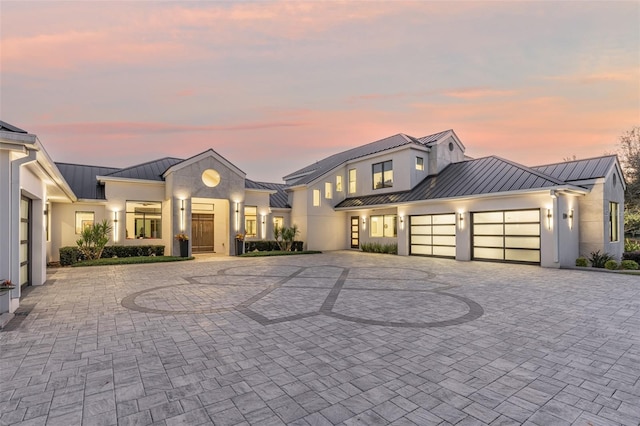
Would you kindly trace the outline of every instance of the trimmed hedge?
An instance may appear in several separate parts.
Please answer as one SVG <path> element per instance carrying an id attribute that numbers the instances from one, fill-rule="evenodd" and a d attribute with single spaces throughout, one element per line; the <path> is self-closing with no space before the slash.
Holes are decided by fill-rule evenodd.
<path id="1" fill-rule="evenodd" d="M 117 257 L 119 258 L 145 256 L 163 256 L 165 247 L 164 245 L 152 245 L 130 246 L 106 246 L 102 254 L 101 258 L 110 258 Z M 68 266 L 86 260 L 80 251 L 77 246 L 60 247 L 60 262 L 61 266 Z"/>
<path id="2" fill-rule="evenodd" d="M 640 251 L 634 251 L 632 252 L 624 252 L 622 258 L 624 260 L 632 260 L 640 264 Z"/>
<path id="3" fill-rule="evenodd" d="M 254 241 L 245 241 L 245 253 L 256 251 L 280 251 L 280 248 L 277 242 L 273 240 L 258 240 Z M 294 241 L 292 247 L 291 251 L 303 251 L 303 241 Z"/>
<path id="4" fill-rule="evenodd" d="M 638 270 L 639 266 L 637 262 L 632 260 L 622 260 L 622 261 L 620 265 L 621 269 L 626 270 Z"/>

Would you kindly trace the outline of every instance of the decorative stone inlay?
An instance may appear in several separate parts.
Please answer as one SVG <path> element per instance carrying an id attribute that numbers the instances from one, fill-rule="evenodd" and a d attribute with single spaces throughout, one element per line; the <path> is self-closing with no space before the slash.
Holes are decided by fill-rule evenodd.
<path id="1" fill-rule="evenodd" d="M 419 328 L 442 327 L 473 321 L 483 315 L 484 311 L 480 305 L 471 299 L 445 291 L 456 287 L 435 281 L 436 274 L 407 268 L 346 268 L 330 265 L 307 267 L 285 265 L 281 266 L 259 266 L 251 269 L 235 267 L 220 270 L 216 275 L 185 277 L 186 283 L 156 287 L 131 294 L 122 300 L 122 306 L 135 311 L 168 315 L 183 314 L 210 314 L 235 310 L 263 325 L 275 324 L 320 315 L 325 315 L 347 321 L 378 326 Z"/>

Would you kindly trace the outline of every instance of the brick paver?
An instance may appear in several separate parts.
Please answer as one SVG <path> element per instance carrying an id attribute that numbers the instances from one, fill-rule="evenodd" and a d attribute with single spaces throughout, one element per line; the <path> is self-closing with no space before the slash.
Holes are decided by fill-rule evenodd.
<path id="1" fill-rule="evenodd" d="M 317 255 L 271 258 L 203 258 L 187 263 L 52 269 L 47 285 L 28 290 L 17 316 L 0 335 L 0 424 L 126 424 L 387 425 L 476 424 L 583 425 L 640 425 L 640 277 L 500 264 L 368 254 L 344 251 Z"/>

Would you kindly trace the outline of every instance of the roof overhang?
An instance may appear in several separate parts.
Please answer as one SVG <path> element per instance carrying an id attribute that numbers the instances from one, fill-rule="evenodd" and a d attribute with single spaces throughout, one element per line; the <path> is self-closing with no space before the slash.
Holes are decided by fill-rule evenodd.
<path id="1" fill-rule="evenodd" d="M 541 188 L 512 191 L 472 195 L 468 196 L 452 197 L 420 200 L 381 204 L 344 207 L 335 207 L 334 210 L 339 211 L 361 210 L 387 208 L 397 206 L 404 206 L 422 204 L 435 204 L 443 202 L 461 201 L 465 201 L 477 199 L 496 198 L 503 198 L 524 195 L 530 195 L 534 194 L 541 195 L 545 194 L 551 197 L 552 193 L 570 195 L 583 196 L 589 193 L 587 189 L 575 187 L 571 185 Z"/>
<path id="2" fill-rule="evenodd" d="M 155 185 L 164 185 L 165 181 L 150 180 L 142 179 L 125 178 L 121 177 L 100 176 L 96 176 L 96 180 L 101 183 L 109 182 L 130 183 L 138 184 Z"/>

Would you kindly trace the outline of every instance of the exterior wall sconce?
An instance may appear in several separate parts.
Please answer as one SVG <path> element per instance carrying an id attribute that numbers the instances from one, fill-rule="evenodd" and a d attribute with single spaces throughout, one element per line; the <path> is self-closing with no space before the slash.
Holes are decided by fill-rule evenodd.
<path id="1" fill-rule="evenodd" d="M 363 229 L 366 229 L 366 216 L 362 216 L 362 225 Z"/>
<path id="2" fill-rule="evenodd" d="M 235 231 L 238 232 L 239 232 L 240 227 L 239 210 L 239 204 L 237 201 L 235 204 Z"/>
<path id="3" fill-rule="evenodd" d="M 460 229 L 463 229 L 464 227 L 464 214 L 463 212 L 459 212 L 458 217 L 458 225 Z"/>
<path id="4" fill-rule="evenodd" d="M 113 240 L 114 242 L 118 242 L 118 234 L 119 236 L 118 229 L 118 213 L 119 212 L 115 211 L 113 213 L 113 224 L 114 222 L 113 231 Z"/>
<path id="5" fill-rule="evenodd" d="M 186 223 L 185 208 L 185 200 L 181 198 L 180 203 L 181 201 L 180 212 L 180 228 L 181 232 L 185 232 Z"/>
<path id="6" fill-rule="evenodd" d="M 267 238 L 266 225 L 266 215 L 262 215 L 261 226 L 261 231 L 263 239 L 265 239 Z"/>
<path id="7" fill-rule="evenodd" d="M 552 214 L 551 209 L 547 209 L 547 213 L 546 218 L 547 216 L 547 223 L 549 231 L 551 229 L 552 217 L 553 217 Z"/>
<path id="8" fill-rule="evenodd" d="M 400 215 L 400 229 L 404 230 L 404 215 Z"/>
<path id="9" fill-rule="evenodd" d="M 574 228 L 573 227 L 574 211 L 573 209 L 570 209 L 568 213 L 564 214 L 563 213 L 563 218 L 569 220 L 568 224 L 570 229 Z"/>

